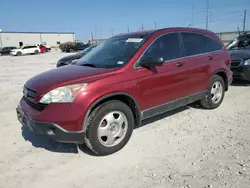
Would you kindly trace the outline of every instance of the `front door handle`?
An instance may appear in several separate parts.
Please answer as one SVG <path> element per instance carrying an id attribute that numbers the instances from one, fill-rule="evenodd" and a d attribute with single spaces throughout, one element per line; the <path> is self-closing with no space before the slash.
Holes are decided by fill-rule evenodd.
<path id="1" fill-rule="evenodd" d="M 178 67 L 182 67 L 181 66 L 185 65 L 185 62 L 179 62 L 175 65 Z"/>
<path id="2" fill-rule="evenodd" d="M 209 56 L 208 59 L 208 60 L 212 60 L 213 58 L 213 56 Z"/>

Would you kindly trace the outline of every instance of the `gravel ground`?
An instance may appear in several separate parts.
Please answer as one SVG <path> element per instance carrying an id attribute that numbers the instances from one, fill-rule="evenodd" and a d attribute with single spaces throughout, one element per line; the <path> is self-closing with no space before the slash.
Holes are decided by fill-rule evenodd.
<path id="1" fill-rule="evenodd" d="M 143 122 L 143 126 L 135 130 L 128 144 L 120 151 L 112 155 L 104 157 L 98 157 L 91 155 L 85 147 L 79 148 L 73 144 L 61 144 L 30 132 L 21 126 L 16 117 L 15 109 L 22 95 L 22 87 L 26 80 L 39 73 L 55 67 L 56 61 L 67 54 L 55 52 L 34 56 L 10 57 L 0 57 L 0 142 L 1 149 L 0 156 L 0 188 L 53 188 L 58 187 L 62 188 L 103 187 L 113 188 L 136 187 L 177 188 L 182 187 L 213 188 L 250 188 L 250 86 L 243 82 L 234 82 L 227 93 L 221 106 L 215 110 L 204 110 L 193 104 L 179 109 L 150 119 Z"/>

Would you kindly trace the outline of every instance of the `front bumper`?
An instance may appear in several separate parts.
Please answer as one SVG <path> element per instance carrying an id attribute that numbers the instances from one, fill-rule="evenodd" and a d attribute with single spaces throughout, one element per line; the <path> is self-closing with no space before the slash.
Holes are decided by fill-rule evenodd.
<path id="1" fill-rule="evenodd" d="M 84 139 L 84 132 L 79 131 L 77 132 L 69 131 L 65 130 L 56 124 L 47 122 L 39 122 L 31 119 L 24 114 L 20 108 L 15 109 L 17 113 L 17 117 L 19 121 L 22 125 L 30 130 L 30 131 L 45 135 L 54 140 L 59 142 L 68 143 L 73 143 L 82 144 Z"/>
<path id="2" fill-rule="evenodd" d="M 77 114 L 76 109 L 71 108 L 68 106 L 60 106 L 59 108 L 55 106 L 47 107 L 44 110 L 40 111 L 33 108 L 22 98 L 20 102 L 16 109 L 17 117 L 20 123 L 25 127 L 34 132 L 39 133 L 45 135 L 54 140 L 59 142 L 68 143 L 75 143 L 82 144 L 84 141 L 84 131 L 82 130 L 83 120 L 80 120 L 77 118 L 79 114 Z"/>
<path id="3" fill-rule="evenodd" d="M 231 71 L 233 72 L 233 78 L 235 79 L 246 80 L 250 81 L 250 66 L 240 66 L 235 68 L 231 67 Z"/>

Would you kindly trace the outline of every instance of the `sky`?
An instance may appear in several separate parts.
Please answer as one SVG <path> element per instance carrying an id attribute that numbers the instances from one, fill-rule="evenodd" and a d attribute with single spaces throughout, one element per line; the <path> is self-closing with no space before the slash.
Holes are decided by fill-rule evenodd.
<path id="1" fill-rule="evenodd" d="M 117 0 L 44 0 L 40 1 L 28 0 L 3 0 L 0 4 L 0 17 L 1 15 L 0 28 L 3 31 L 22 31 L 27 32 L 31 31 L 44 32 L 76 32 L 76 39 L 86 41 L 91 38 L 91 32 L 95 38 L 107 38 L 116 34 L 123 33 L 128 31 L 137 31 L 143 27 L 143 29 L 163 28 L 168 27 L 187 27 L 206 28 L 206 10 L 207 0 Z M 208 29 L 215 32 L 228 31 L 236 31 L 238 26 L 242 31 L 243 23 L 243 18 L 244 10 L 247 10 L 247 16 L 246 29 L 250 30 L 250 0 L 209 0 L 208 17 Z"/>

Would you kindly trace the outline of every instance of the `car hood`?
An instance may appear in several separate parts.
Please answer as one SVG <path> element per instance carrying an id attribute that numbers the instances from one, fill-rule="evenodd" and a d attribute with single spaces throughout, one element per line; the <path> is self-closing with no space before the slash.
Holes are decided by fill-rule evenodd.
<path id="1" fill-rule="evenodd" d="M 229 51 L 231 56 L 231 59 L 242 59 L 247 60 L 245 59 L 250 59 L 250 49 L 243 49 L 239 50 L 233 50 Z"/>
<path id="2" fill-rule="evenodd" d="M 83 57 L 83 54 L 79 53 L 76 54 L 64 57 L 59 60 L 59 62 L 65 62 L 77 59 L 81 59 L 79 58 Z"/>
<path id="3" fill-rule="evenodd" d="M 82 82 L 87 82 L 91 80 L 98 79 L 98 77 L 105 76 L 115 73 L 113 71 L 114 69 L 95 68 L 91 67 L 72 65 L 67 65 L 62 67 L 53 69 L 42 73 L 35 76 L 28 80 L 25 84 L 26 87 L 37 92 L 39 95 L 44 94 L 51 90 L 61 86 Z M 103 74 L 106 73 L 108 74 Z"/>

